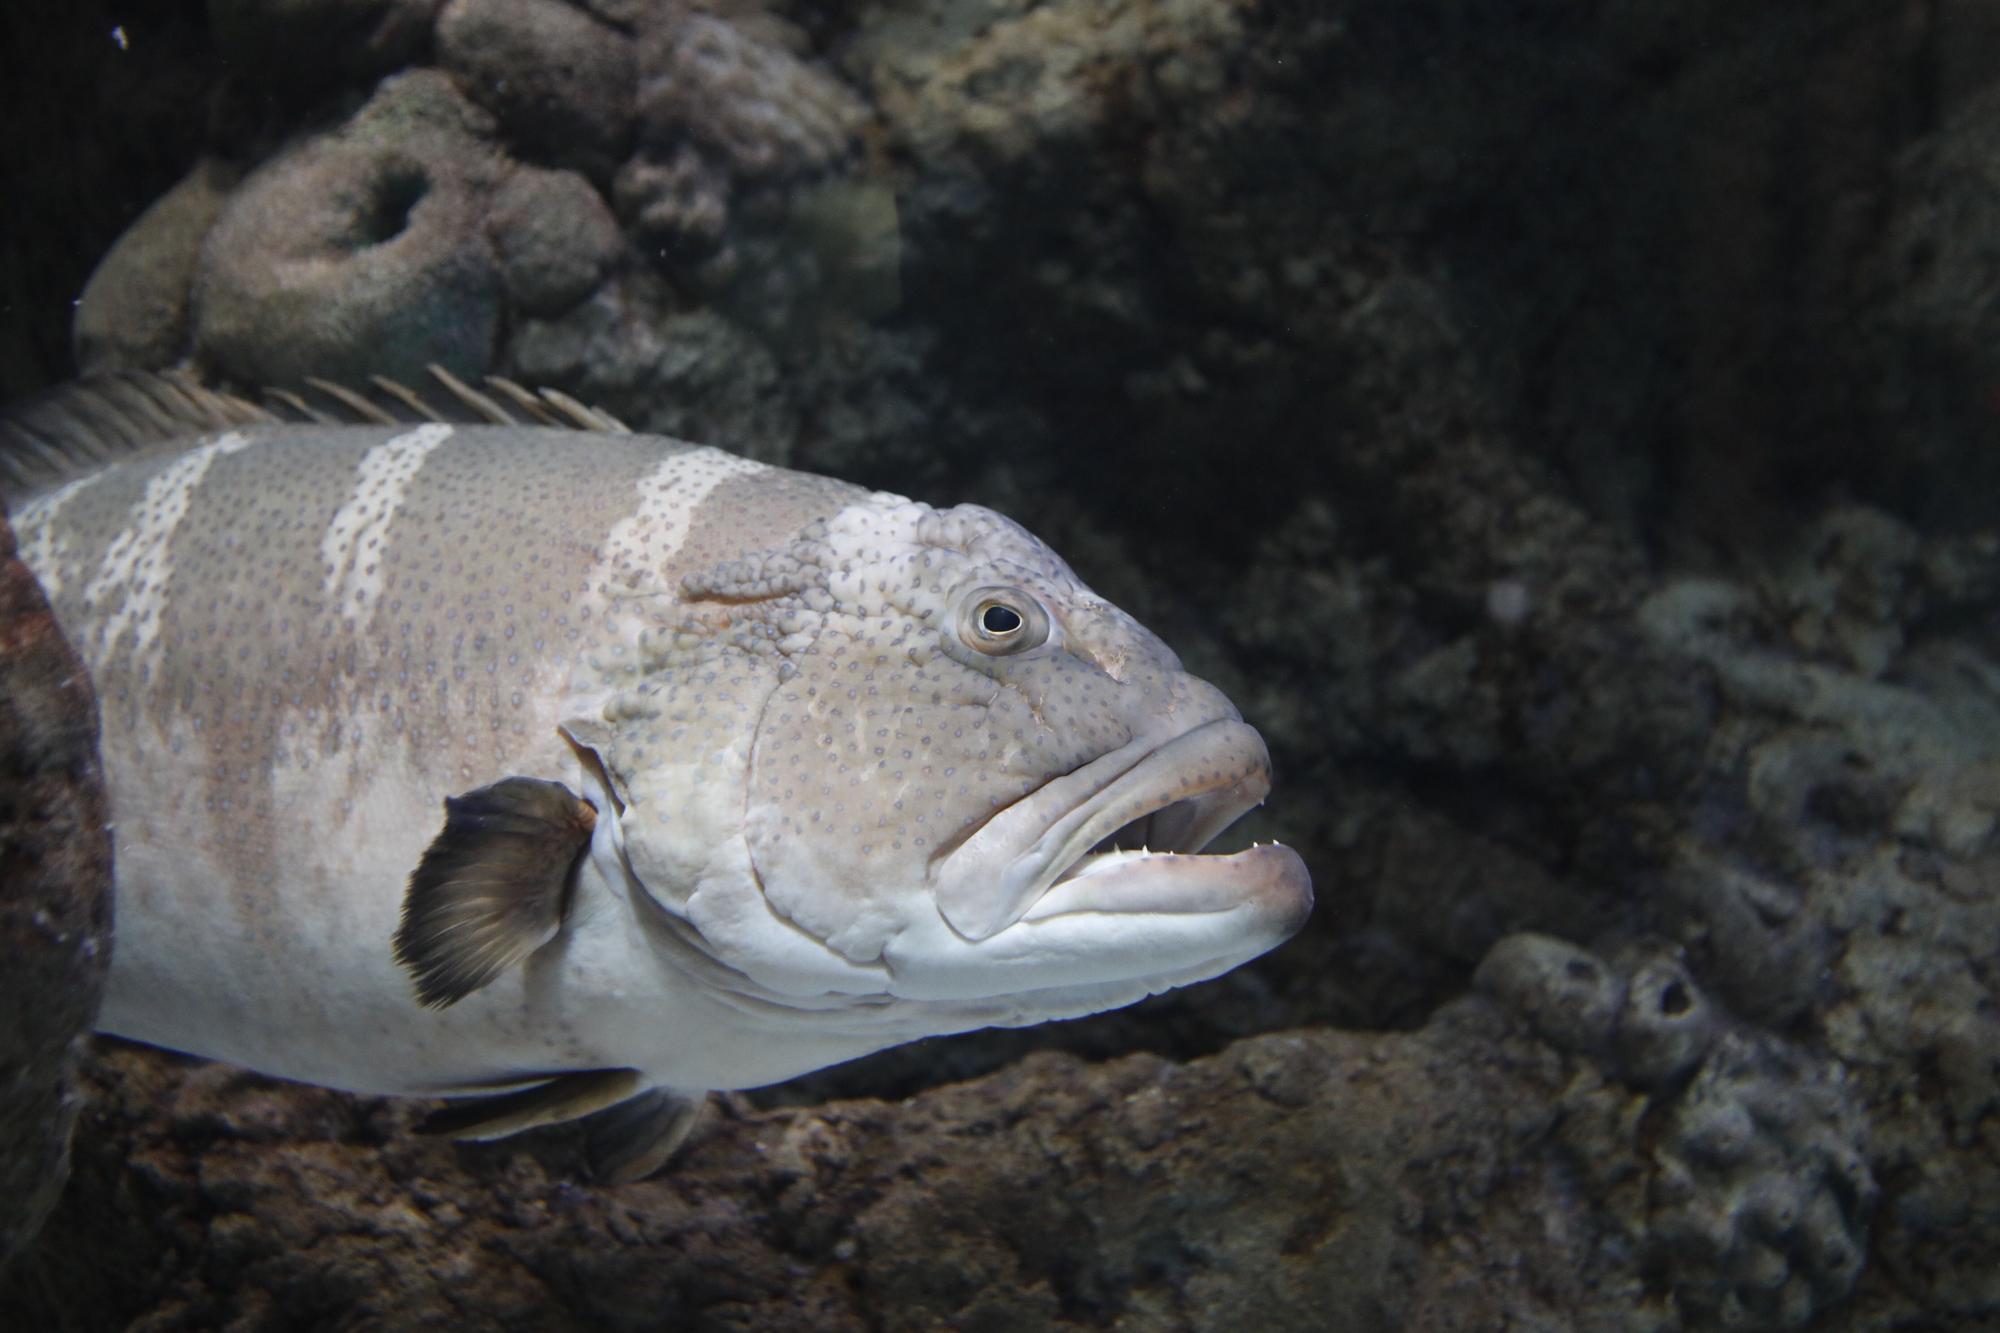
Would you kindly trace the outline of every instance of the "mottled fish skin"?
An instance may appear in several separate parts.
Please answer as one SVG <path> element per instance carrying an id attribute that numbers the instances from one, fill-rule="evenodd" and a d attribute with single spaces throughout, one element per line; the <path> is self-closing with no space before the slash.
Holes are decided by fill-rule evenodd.
<path id="1" fill-rule="evenodd" d="M 635 437 L 428 423 L 404 428 L 258 426 L 206 437 L 181 454 L 106 470 L 27 504 L 16 520 L 23 548 L 90 666 L 103 703 L 104 759 L 116 810 L 120 892 L 118 959 L 100 1023 L 105 1030 L 312 1081 L 389 1090 L 466 1084 L 579 1059 L 548 1034 L 524 1030 L 470 1063 L 453 1014 L 436 1016 L 434 1040 L 409 1044 L 408 985 L 382 946 L 395 929 L 402 885 L 437 826 L 442 797 L 511 773 L 571 773 L 577 765 L 556 730 L 573 661 L 605 645 L 621 599 L 660 595 L 680 578 L 863 497 L 857 487 L 764 467 L 720 451 Z M 368 896 L 344 891 L 358 881 L 380 885 Z"/>
<path id="2" fill-rule="evenodd" d="M 1103 834 L 1063 783 L 1131 784 L 1183 753 L 1186 823 L 1261 797 L 1267 760 L 1229 703 L 1011 521 L 970 506 L 945 511 L 659 437 L 432 422 L 392 426 L 254 424 L 199 435 L 91 472 L 17 505 L 18 542 L 96 678 L 116 829 L 120 904 L 104 1030 L 329 1086 L 397 1094 L 495 1089 L 569 1071 L 637 1068 L 648 1085 L 688 1090 L 759 1085 L 917 1036 L 1094 1011 L 1227 969 L 1289 935 L 1311 904 L 1302 869 L 1264 848 L 1242 890 L 1182 858 L 1188 889 L 1122 936 L 1110 901 L 1148 876 L 1150 860 L 1114 856 L 1063 890 L 1082 905 L 1056 921 L 1033 920 L 1035 898 Z M 598 809 L 560 932 L 487 988 L 444 1009 L 422 1009 L 391 951 L 406 883 L 440 829 L 444 799 L 520 775 L 566 784 Z M 1050 643 L 1015 657 L 980 647 L 963 620 L 982 579 L 1049 621 Z M 1045 837 L 1034 861 L 997 811 L 1027 812 L 1044 794 L 1080 811 L 1060 857 Z M 1086 964 L 1099 940 L 1119 961 L 1100 976 Z M 1013 885 L 1011 907 L 985 901 L 988 882 Z M 1112 790 L 1099 820 L 1125 822 Z"/>

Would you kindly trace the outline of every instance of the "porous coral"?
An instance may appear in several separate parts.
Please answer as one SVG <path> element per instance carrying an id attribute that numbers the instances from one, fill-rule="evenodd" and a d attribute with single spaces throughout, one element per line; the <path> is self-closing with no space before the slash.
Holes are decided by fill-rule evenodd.
<path id="1" fill-rule="evenodd" d="M 623 248 L 624 238 L 602 197 L 578 173 L 522 167 L 507 174 L 493 193 L 485 225 L 516 312 L 532 316 L 556 315 L 595 292 Z"/>
<path id="2" fill-rule="evenodd" d="M 185 178 L 130 225 L 99 263 L 80 297 L 72 327 L 77 367 L 85 373 L 150 368 L 173 364 L 185 355 L 189 345 L 188 295 L 196 274 L 202 243 L 240 178 L 240 172 L 224 161 L 209 158 L 196 166 Z"/>
<path id="3" fill-rule="evenodd" d="M 854 94 L 826 71 L 799 55 L 800 35 L 773 16 L 752 9 L 738 14 L 735 20 L 685 4 L 665 4 L 650 10 L 639 34 L 642 71 L 638 94 L 641 146 L 670 149 L 689 141 L 736 177 L 751 180 L 795 176 L 825 169 L 848 151 L 865 109 Z"/>
<path id="4" fill-rule="evenodd" d="M 864 109 L 858 99 L 829 73 L 798 55 L 796 33 L 770 17 L 750 15 L 737 22 L 676 3 L 651 10 L 639 29 L 638 150 L 619 174 L 615 192 L 622 212 L 637 223 L 642 239 L 676 256 L 704 257 L 722 246 L 735 191 L 762 185 L 778 185 L 822 174 L 849 152 Z"/>
<path id="5" fill-rule="evenodd" d="M 631 133 L 636 70 L 632 41 L 621 31 L 560 0 L 451 0 L 438 17 L 435 35 L 439 65 L 452 74 L 462 91 L 495 114 L 509 142 L 523 155 L 539 162 L 575 167 L 596 178 L 607 178 L 627 152 Z"/>
<path id="6" fill-rule="evenodd" d="M 613 196 L 646 252 L 669 273 L 772 342 L 802 341 L 812 336 L 828 305 L 867 316 L 893 307 L 896 223 L 893 195 L 879 183 L 857 180 L 851 173 L 866 106 L 830 70 L 807 57 L 802 33 L 766 11 L 740 4 L 721 12 L 675 3 L 649 11 L 637 28 L 640 63 L 637 150 L 618 173 Z"/>
<path id="7" fill-rule="evenodd" d="M 361 380 L 373 372 L 412 378 L 434 361 L 462 374 L 477 374 L 488 366 L 500 320 L 502 288 L 498 263 L 482 227 L 487 195 L 499 169 L 488 120 L 435 71 L 417 71 L 390 79 L 354 118 L 333 132 L 305 139 L 258 169 L 231 196 L 206 238 L 193 292 L 194 349 L 198 361 L 245 383 L 291 384 L 310 374 Z"/>
<path id="8" fill-rule="evenodd" d="M 1851 1290 L 1861 1270 L 1878 1189 L 1866 1157 L 1865 1121 L 1855 1092 L 1840 1067 L 1808 1056 L 1768 1035 L 1734 1029 L 1721 1035 L 1691 1083 L 1669 1105 L 1653 1157 L 1651 1236 L 1667 1261 L 1677 1293 L 1693 1320 L 1726 1328 L 1798 1328 Z"/>
<path id="9" fill-rule="evenodd" d="M 1684 1318 L 1696 1325 L 1754 1329 L 1795 1328 L 1849 1293 L 1861 1270 L 1878 1188 L 1868 1162 L 1865 1117 L 1860 1098 L 1840 1064 L 1722 1015 L 1673 955 L 1633 946 L 1610 959 L 1558 938 L 1516 934 L 1498 943 L 1476 972 L 1477 983 L 1559 1048 L 1582 1056 L 1633 1090 L 1622 1096 L 1580 1080 L 1568 1095 L 1584 1111 L 1569 1140 L 1608 1201 L 1618 1196 L 1621 1175 L 1644 1182 L 1625 1209 L 1607 1208 L 1665 1275 Z"/>

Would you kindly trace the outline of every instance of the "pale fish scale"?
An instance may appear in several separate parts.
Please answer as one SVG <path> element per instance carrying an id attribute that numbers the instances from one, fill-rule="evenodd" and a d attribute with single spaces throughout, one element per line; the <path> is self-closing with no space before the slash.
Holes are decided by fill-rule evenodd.
<path id="1" fill-rule="evenodd" d="M 19 557 L 35 572 L 51 598 L 60 592 L 65 571 L 59 563 L 60 516 L 70 500 L 103 477 L 103 471 L 96 471 L 66 483 L 24 507 L 15 521 Z"/>
<path id="2" fill-rule="evenodd" d="M 354 490 L 334 516 L 322 540 L 321 553 L 328 570 L 324 587 L 327 602 L 339 620 L 359 620 L 377 602 L 384 582 L 379 555 L 371 556 L 384 540 L 426 458 L 454 432 L 450 424 L 428 423 L 370 449 L 359 461 Z"/>
<path id="3" fill-rule="evenodd" d="M 119 533 L 106 552 L 97 574 L 84 591 L 89 605 L 101 605 L 109 598 L 122 592 L 122 603 L 100 621 L 94 660 L 101 663 L 115 651 L 129 628 L 131 635 L 131 657 L 136 661 L 147 657 L 156 639 L 172 571 L 171 550 L 174 536 L 187 513 L 194 493 L 216 458 L 248 447 L 253 441 L 233 430 L 176 459 L 150 480 L 128 526 Z"/>
<path id="4" fill-rule="evenodd" d="M 700 504 L 728 478 L 767 471 L 762 464 L 703 446 L 667 456 L 638 486 L 640 498 L 637 509 L 617 522 L 606 535 L 600 559 L 587 577 L 587 586 L 607 596 L 617 595 L 610 585 L 615 581 L 623 591 L 646 587 L 649 575 L 656 580 L 683 547 Z"/>

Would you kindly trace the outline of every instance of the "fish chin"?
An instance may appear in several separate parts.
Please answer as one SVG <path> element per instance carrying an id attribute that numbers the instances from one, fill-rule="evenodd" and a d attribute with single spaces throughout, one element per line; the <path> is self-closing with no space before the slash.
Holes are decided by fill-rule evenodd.
<path id="1" fill-rule="evenodd" d="M 1009 1014 L 989 1021 L 1025 1023 L 1110 1009 L 1165 989 L 1211 978 L 1262 954 L 1292 936 L 1309 916 L 1313 901 L 1309 875 L 1298 854 L 1272 843 L 1229 855 L 1114 852 L 1099 854 L 1044 894 L 1019 919 L 982 940 L 970 941 L 944 923 L 903 932 L 885 952 L 893 994 L 906 1000 L 943 1003 L 1006 1000 Z"/>

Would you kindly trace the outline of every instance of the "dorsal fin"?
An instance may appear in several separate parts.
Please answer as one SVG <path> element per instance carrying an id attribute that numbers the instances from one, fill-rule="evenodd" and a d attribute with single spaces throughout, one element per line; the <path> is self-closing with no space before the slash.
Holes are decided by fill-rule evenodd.
<path id="1" fill-rule="evenodd" d="M 622 434 L 630 431 L 619 419 L 552 389 L 531 390 L 499 376 L 484 376 L 482 391 L 433 364 L 426 392 L 377 375 L 360 387 L 309 377 L 299 389 L 266 388 L 259 401 L 206 386 L 186 371 L 122 372 L 89 376 L 52 389 L 0 414 L 0 492 L 22 499 L 119 460 L 142 455 L 190 435 L 248 425 L 284 422 L 382 425 L 418 421 L 533 425 Z"/>
<path id="2" fill-rule="evenodd" d="M 0 420 L 0 490 L 17 495 L 51 487 L 121 458 L 146 453 L 167 441 L 195 433 L 278 419 L 247 400 L 206 388 L 184 373 L 123 372 L 91 377 L 54 388 L 9 410 Z"/>

